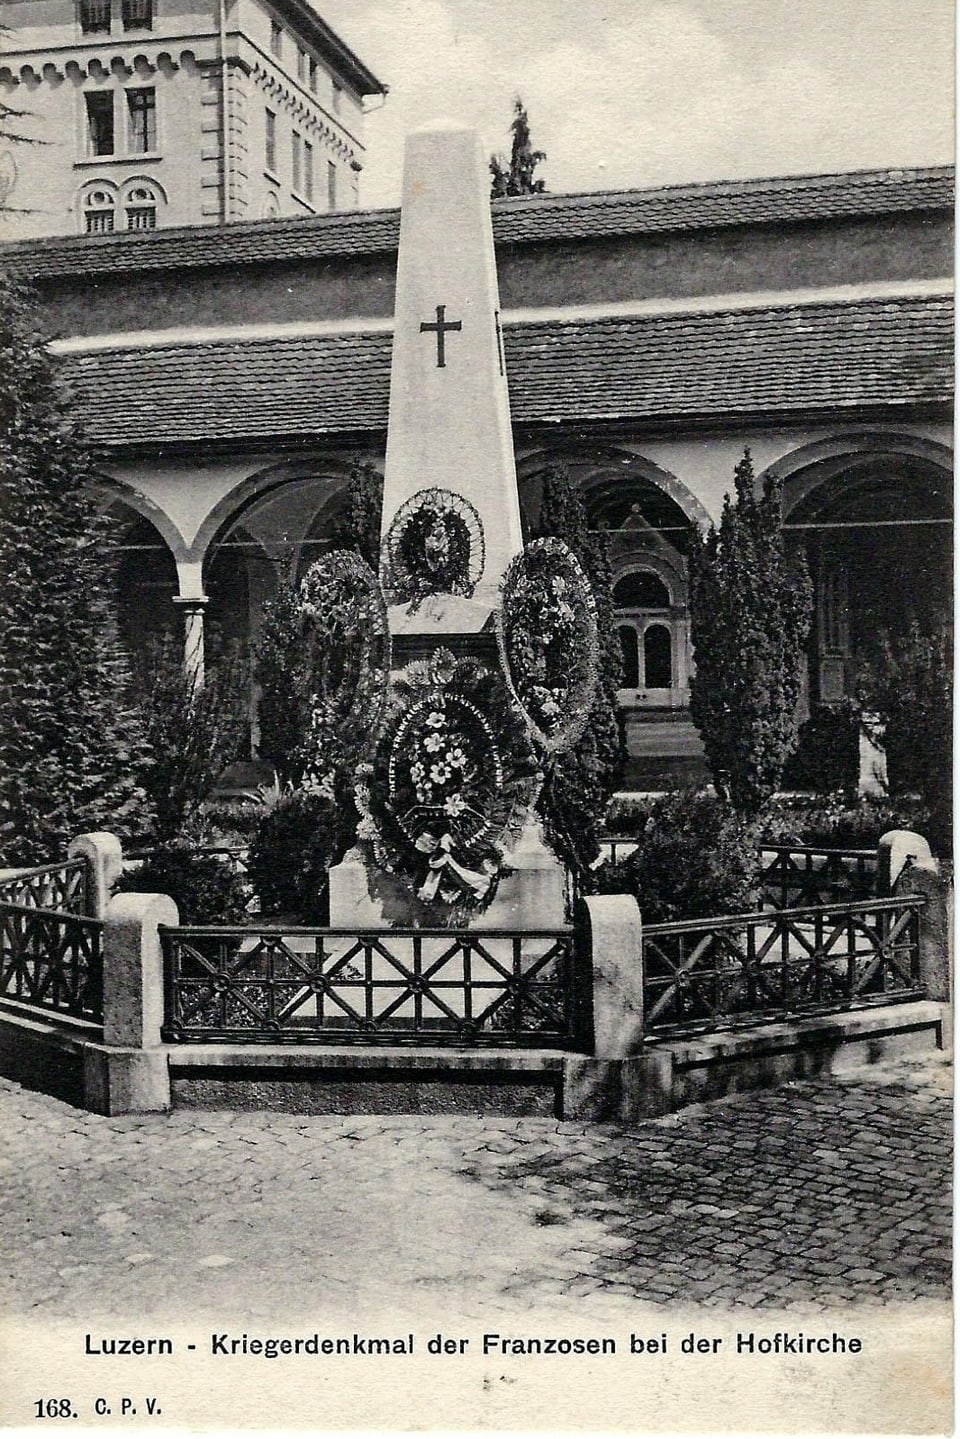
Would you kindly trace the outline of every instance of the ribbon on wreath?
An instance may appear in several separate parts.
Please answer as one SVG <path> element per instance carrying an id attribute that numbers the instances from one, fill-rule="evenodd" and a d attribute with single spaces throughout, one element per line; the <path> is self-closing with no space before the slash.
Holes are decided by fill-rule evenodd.
<path id="1" fill-rule="evenodd" d="M 457 883 L 453 891 L 441 890 L 441 897 L 448 900 L 454 899 L 461 890 L 469 891 L 478 902 L 486 896 L 496 876 L 496 866 L 486 860 L 482 871 L 472 870 L 460 864 L 452 855 L 454 839 L 448 832 L 438 836 L 425 831 L 414 844 L 418 852 L 428 855 L 428 875 L 417 893 L 420 900 L 430 902 L 435 898 L 442 882 L 451 875 Z"/>

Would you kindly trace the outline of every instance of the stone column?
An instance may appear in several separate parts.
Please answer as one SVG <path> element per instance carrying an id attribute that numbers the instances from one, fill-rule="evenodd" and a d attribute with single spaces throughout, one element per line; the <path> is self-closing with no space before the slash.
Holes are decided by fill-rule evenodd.
<path id="1" fill-rule="evenodd" d="M 864 724 L 860 724 L 858 746 L 858 794 L 862 796 L 883 797 L 886 793 L 887 780 L 886 755 L 884 749 L 874 742 Z M 876 724 L 876 716 L 871 716 L 874 728 Z"/>
<path id="2" fill-rule="evenodd" d="M 166 895 L 126 893 L 111 899 L 104 916 L 103 951 L 103 1045 L 87 1045 L 84 1054 L 84 1100 L 88 1108 L 107 1114 L 166 1111 L 170 1106 L 170 1081 L 166 1054 L 161 1047 L 160 1031 L 163 1015 L 163 967 L 158 925 L 177 926 L 179 915 L 174 901 Z"/>
<path id="3" fill-rule="evenodd" d="M 186 673 L 190 676 L 197 690 L 203 687 L 204 679 L 204 609 L 208 601 L 208 596 L 179 596 L 174 598 L 173 603 L 183 609 L 184 617 L 184 665 Z"/>
<path id="4" fill-rule="evenodd" d="M 88 866 L 87 889 L 87 914 L 92 918 L 103 919 L 114 886 L 122 871 L 122 850 L 120 840 L 110 832 L 93 832 L 80 835 L 70 841 L 67 852 L 69 858 L 83 858 Z"/>

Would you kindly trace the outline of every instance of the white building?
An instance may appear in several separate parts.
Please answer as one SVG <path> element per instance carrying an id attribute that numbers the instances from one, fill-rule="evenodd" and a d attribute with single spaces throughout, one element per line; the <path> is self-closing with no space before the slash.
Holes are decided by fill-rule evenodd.
<path id="1" fill-rule="evenodd" d="M 8 144 L 0 153 L 0 198 L 7 206 L 1 222 L 5 239 L 143 229 L 312 214 L 357 207 L 363 156 L 364 102 L 385 94 L 385 87 L 315 12 L 307 0 L 4 0 L 0 100 L 25 115 L 18 125 L 35 144 Z"/>

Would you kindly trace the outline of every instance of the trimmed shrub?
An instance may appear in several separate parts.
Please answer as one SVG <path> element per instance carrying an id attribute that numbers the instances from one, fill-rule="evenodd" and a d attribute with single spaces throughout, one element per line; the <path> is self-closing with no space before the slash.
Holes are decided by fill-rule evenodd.
<path id="1" fill-rule="evenodd" d="M 605 833 L 618 836 L 636 835 L 642 829 L 658 801 L 653 797 L 632 798 L 616 795 L 611 801 L 607 810 L 604 825 Z"/>
<path id="2" fill-rule="evenodd" d="M 800 728 L 797 746 L 785 765 L 782 783 L 785 788 L 807 790 L 822 793 L 837 791 L 855 793 L 859 778 L 860 706 L 853 701 L 847 700 L 835 705 L 819 704 L 814 706 L 809 717 Z"/>
<path id="3" fill-rule="evenodd" d="M 636 896 L 646 923 L 653 923 L 747 912 L 755 909 L 759 882 L 759 859 L 755 828 L 743 821 L 729 805 L 704 791 L 685 790 L 666 796 L 655 805 L 642 831 L 637 835 L 638 850 L 617 865 L 604 865 L 594 873 L 600 893 L 630 892 Z"/>
<path id="4" fill-rule="evenodd" d="M 801 796 L 776 798 L 767 805 L 762 822 L 763 841 L 772 844 L 794 844 L 812 847 L 865 849 L 875 847 L 882 835 L 892 829 L 909 829 L 928 837 L 930 816 L 922 801 L 903 796 L 895 799 L 864 797 L 852 801 L 841 791 L 830 795 L 813 797 Z"/>
<path id="5" fill-rule="evenodd" d="M 183 665 L 182 647 L 169 638 L 147 655 L 141 672 L 144 691 L 143 713 L 150 753 L 142 781 L 156 813 L 155 836 L 162 846 L 174 846 L 202 822 L 201 811 L 224 767 L 242 754 L 248 743 L 245 703 L 246 670 L 239 658 L 233 655 L 209 667 L 203 683 Z"/>
<path id="6" fill-rule="evenodd" d="M 351 797 L 344 794 L 337 797 L 298 790 L 286 794 L 263 816 L 249 851 L 248 873 L 264 914 L 296 914 L 305 921 L 322 923 L 325 919 L 327 870 L 340 860 L 356 835 L 357 816 Z"/>
<path id="7" fill-rule="evenodd" d="M 209 843 L 226 847 L 247 846 L 252 840 L 263 818 L 266 800 L 214 798 L 205 802 L 201 807 L 200 820 L 209 837 Z"/>
<path id="8" fill-rule="evenodd" d="M 259 757 L 273 764 L 282 783 L 294 783 L 298 778 L 295 757 L 299 754 L 307 732 L 309 716 L 297 685 L 297 678 L 303 663 L 303 649 L 300 625 L 299 588 L 293 582 L 283 582 L 275 597 L 264 606 L 254 665 L 254 676 L 260 688 L 258 715 L 260 732 Z"/>
<path id="9" fill-rule="evenodd" d="M 169 895 L 177 905 L 181 924 L 238 923 L 245 919 L 249 895 L 245 880 L 221 857 L 199 853 L 185 846 L 170 845 L 154 852 L 138 870 L 125 873 L 117 883 L 116 892 L 160 893 Z"/>

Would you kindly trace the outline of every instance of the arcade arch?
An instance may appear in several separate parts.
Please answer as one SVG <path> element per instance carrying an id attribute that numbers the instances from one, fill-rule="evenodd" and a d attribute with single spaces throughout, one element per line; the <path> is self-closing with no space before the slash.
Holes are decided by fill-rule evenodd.
<path id="1" fill-rule="evenodd" d="M 146 684 L 146 664 L 155 650 L 179 633 L 180 627 L 175 605 L 178 589 L 177 567 L 169 544 L 153 522 L 124 501 L 116 499 L 108 506 L 107 513 L 115 521 L 116 545 L 116 588 L 119 636 L 129 657 L 135 683 Z"/>
<path id="2" fill-rule="evenodd" d="M 912 437 L 877 436 L 813 456 L 802 452 L 778 466 L 783 476 L 784 528 L 791 544 L 804 553 L 814 585 L 814 617 L 809 646 L 810 700 L 834 704 L 855 692 L 858 670 L 881 631 L 895 636 L 914 616 L 925 629 L 942 624 L 952 608 L 952 481 L 947 450 Z"/>
<path id="3" fill-rule="evenodd" d="M 223 646 L 250 659 L 258 638 L 264 607 L 287 577 L 299 580 L 309 565 L 333 545 L 333 532 L 345 504 L 349 462 L 300 460 L 252 475 L 217 506 L 201 527 L 194 549 L 202 568 L 203 590 L 206 596 L 205 619 L 205 644 L 209 653 Z M 251 669 L 249 684 L 250 727 L 254 751 L 257 743 L 257 692 Z"/>

